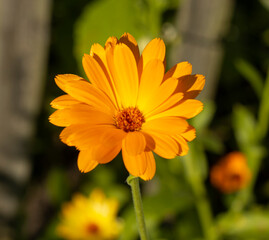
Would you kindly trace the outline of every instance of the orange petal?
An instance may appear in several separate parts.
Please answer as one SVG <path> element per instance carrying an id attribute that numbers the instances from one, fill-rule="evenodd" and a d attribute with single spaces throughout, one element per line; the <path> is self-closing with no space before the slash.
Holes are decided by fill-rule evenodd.
<path id="1" fill-rule="evenodd" d="M 66 144 L 70 146 L 75 146 L 81 150 L 84 146 L 84 150 L 90 147 L 88 139 L 97 139 L 100 134 L 100 129 L 101 131 L 102 126 L 98 126 L 85 124 L 79 124 L 75 125 L 71 125 L 63 129 L 60 135 L 60 139 Z M 99 143 L 98 141 L 97 144 Z"/>
<path id="2" fill-rule="evenodd" d="M 144 69 L 144 68 L 149 61 L 153 59 L 158 59 L 164 62 L 165 58 L 165 45 L 163 41 L 159 38 L 155 38 L 149 42 L 143 51 L 141 57 L 139 61 L 138 68 Z"/>
<path id="3" fill-rule="evenodd" d="M 63 111 L 64 111 L 64 109 L 62 110 L 58 110 L 53 113 L 49 116 L 49 119 L 50 123 L 51 123 L 57 126 L 64 127 L 69 126 L 70 124 L 70 120 L 64 117 L 61 117 L 64 115 L 60 113 Z"/>
<path id="4" fill-rule="evenodd" d="M 189 126 L 186 132 L 185 132 L 180 135 L 187 141 L 191 141 L 196 138 L 196 131 L 194 127 L 190 125 Z"/>
<path id="5" fill-rule="evenodd" d="M 180 100 L 182 100 L 184 95 L 182 94 L 184 93 L 177 93 L 172 95 L 167 99 L 160 105 L 152 111 L 148 113 L 145 114 L 145 116 L 147 120 L 151 120 L 159 117 L 168 116 L 178 116 L 176 115 L 164 115 L 164 112 L 167 112 L 169 108 L 170 109 L 175 108 L 173 107 L 180 103 Z"/>
<path id="6" fill-rule="evenodd" d="M 141 76 L 138 96 L 137 105 L 141 110 L 150 108 L 151 99 L 156 96 L 156 94 L 162 82 L 164 73 L 164 67 L 163 62 L 157 59 L 153 59 L 148 62 L 143 71 Z"/>
<path id="7" fill-rule="evenodd" d="M 92 83 L 95 86 L 100 89 L 107 94 L 107 95 L 112 101 L 115 107 L 117 104 L 113 90 L 113 86 L 112 86 L 110 78 L 105 67 L 105 65 L 100 62 L 99 62 L 92 56 L 85 54 L 82 61 L 84 69 L 88 78 Z"/>
<path id="8" fill-rule="evenodd" d="M 137 65 L 140 57 L 140 55 L 138 45 L 135 39 L 132 35 L 128 33 L 124 33 L 119 40 L 119 42 L 126 44 L 130 49 L 132 51 L 137 63 Z"/>
<path id="9" fill-rule="evenodd" d="M 164 118 L 159 118 L 148 121 L 142 125 L 142 130 L 148 131 L 147 130 L 163 133 L 166 134 L 184 133 L 182 132 L 186 131 L 189 126 L 188 122 L 185 119 L 177 117 L 162 117 Z"/>
<path id="10" fill-rule="evenodd" d="M 59 110 L 55 111 L 49 118 L 50 122 L 55 125 L 64 127 L 73 124 L 86 124 L 91 125 L 104 124 L 108 124 L 113 125 L 114 123 L 112 116 L 103 112 L 98 111 L 89 106 L 85 104 L 78 104 L 73 107 Z"/>
<path id="11" fill-rule="evenodd" d="M 149 113 L 156 109 L 158 107 L 164 104 L 164 103 L 169 104 L 170 99 L 176 88 L 178 84 L 178 80 L 174 78 L 170 78 L 161 84 L 161 86 L 153 93 L 152 91 L 151 97 L 152 98 L 148 99 L 148 103 L 146 104 L 143 103 L 143 97 L 145 97 L 147 100 L 147 93 L 146 96 L 141 97 L 141 99 L 138 105 L 139 109 L 143 112 L 145 116 L 149 115 Z M 148 91 L 151 92 L 150 88 Z M 179 101 L 177 98 L 176 101 Z"/>
<path id="12" fill-rule="evenodd" d="M 108 79 L 112 79 L 111 78 L 110 74 L 108 70 L 108 67 L 106 57 L 106 50 L 99 44 L 93 44 L 91 47 L 90 54 L 99 64 L 101 68 L 102 68 Z M 111 80 L 110 80 L 110 84 L 111 82 Z"/>
<path id="13" fill-rule="evenodd" d="M 94 169 L 98 164 L 98 162 L 91 159 L 91 150 L 83 150 L 82 152 L 81 150 L 78 156 L 77 164 L 80 171 L 85 173 L 90 171 Z"/>
<path id="14" fill-rule="evenodd" d="M 114 96 L 113 101 L 113 103 L 115 98 L 116 102 L 117 107 L 119 107 L 120 99 L 116 90 L 114 82 L 112 81 L 112 77 L 109 70 L 107 62 L 107 58 L 106 53 L 107 52 L 102 46 L 98 44 L 93 44 L 91 50 L 90 55 L 98 62 L 100 66 L 103 70 L 108 80 L 109 84 L 109 85 L 111 88 Z M 111 52 L 112 53 L 113 51 L 114 50 L 109 47 L 107 47 L 110 48 L 112 50 Z M 112 55 L 113 57 L 113 54 Z"/>
<path id="15" fill-rule="evenodd" d="M 125 132 L 110 125 L 96 125 L 82 124 L 79 124 L 75 125 L 71 125 L 67 127 L 61 132 L 60 137 L 63 142 L 70 146 L 75 146 L 80 150 L 87 149 L 91 148 L 100 144 L 104 144 L 103 142 L 109 136 L 112 140 L 116 142 L 120 140 L 122 140 L 126 133 Z"/>
<path id="16" fill-rule="evenodd" d="M 91 48 L 90 54 L 98 63 L 104 72 L 108 80 L 109 84 L 110 88 L 111 86 L 112 91 L 114 94 L 116 99 L 118 99 L 117 96 L 115 89 L 115 87 L 111 79 L 112 79 L 111 75 L 109 71 L 106 56 L 106 50 L 99 44 L 93 44 Z"/>
<path id="17" fill-rule="evenodd" d="M 200 93 L 203 88 L 205 84 L 205 77 L 202 75 L 197 74 L 195 75 L 190 75 L 179 78 L 178 86 L 176 90 L 178 92 L 184 92 L 184 99 L 187 99 L 194 98 Z"/>
<path id="18" fill-rule="evenodd" d="M 146 145 L 146 141 L 144 135 L 140 132 L 137 131 L 133 132 L 128 132 L 122 143 L 123 144 L 127 154 L 130 155 L 135 156 L 141 154 L 144 150 L 145 152 Z"/>
<path id="19" fill-rule="evenodd" d="M 145 159 L 147 163 L 146 163 L 147 165 L 145 173 L 142 175 L 140 175 L 141 178 L 146 181 L 150 180 L 154 177 L 156 170 L 156 165 L 154 157 L 152 151 L 146 151 L 145 154 Z"/>
<path id="20" fill-rule="evenodd" d="M 74 98 L 89 105 L 94 107 L 100 111 L 106 112 L 114 114 L 115 108 L 113 104 L 109 98 L 102 91 L 91 84 L 86 82 L 87 81 L 76 81 L 78 82 L 73 82 L 66 85 L 66 92 Z"/>
<path id="21" fill-rule="evenodd" d="M 113 143 L 113 145 L 110 141 L 111 144 L 107 145 L 107 147 L 102 146 L 104 145 L 99 145 L 93 148 L 92 156 L 98 163 L 103 164 L 107 163 L 113 160 L 119 153 L 121 149 L 121 145 L 120 143 L 118 144 Z"/>
<path id="22" fill-rule="evenodd" d="M 114 82 L 119 94 L 122 101 L 123 107 L 128 107 L 136 105 L 138 89 L 138 78 L 137 65 L 133 54 L 127 45 L 120 43 L 115 46 L 114 51 L 114 66 L 115 74 L 112 74 Z"/>
<path id="23" fill-rule="evenodd" d="M 109 37 L 106 42 L 105 45 L 105 49 L 109 47 L 113 47 L 116 46 L 117 42 L 118 44 L 118 39 L 116 37 L 112 36 L 113 37 Z"/>
<path id="24" fill-rule="evenodd" d="M 143 152 L 139 155 L 133 156 L 135 155 L 129 155 L 126 150 L 125 145 L 124 143 L 122 146 L 122 155 L 124 163 L 125 166 L 129 173 L 133 175 L 134 176 L 140 176 L 144 174 L 146 170 L 147 164 L 146 156 L 144 152 Z"/>
<path id="25" fill-rule="evenodd" d="M 119 79 L 118 74 L 116 71 L 115 67 L 114 58 L 114 46 L 112 46 L 108 44 L 106 48 L 106 59 L 109 72 L 111 79 L 111 84 L 113 87 L 114 91 L 118 104 L 121 109 L 122 105 L 122 101 L 120 93 L 120 91 L 118 88 L 117 79 Z"/>
<path id="26" fill-rule="evenodd" d="M 58 97 L 55 99 L 50 103 L 53 108 L 58 109 L 63 109 L 71 107 L 76 104 L 82 103 L 81 102 L 66 94 L 67 95 L 63 95 L 59 97 Z"/>
<path id="27" fill-rule="evenodd" d="M 113 104 L 112 104 L 110 99 L 100 90 L 82 78 L 76 75 L 68 74 L 64 74 L 60 75 L 57 75 L 55 78 L 56 83 L 61 89 L 67 93 L 72 97 L 79 101 L 84 102 L 90 105 L 95 105 L 98 109 L 98 105 L 100 109 L 100 103 L 106 109 L 109 105 L 113 110 Z"/>
<path id="28" fill-rule="evenodd" d="M 99 62 L 97 59 L 98 59 L 105 65 L 106 65 L 106 61 L 105 50 L 100 44 L 96 43 L 92 45 L 90 51 L 90 56 L 94 57 L 96 61 L 97 60 Z"/>
<path id="29" fill-rule="evenodd" d="M 178 153 L 177 154 L 177 155 L 182 156 L 186 155 L 188 153 L 189 149 L 188 145 L 185 139 L 181 136 L 179 135 L 175 135 L 177 136 L 173 136 L 173 137 L 177 142 L 180 147 L 180 149 Z"/>
<path id="30" fill-rule="evenodd" d="M 192 72 L 192 65 L 190 63 L 186 62 L 182 62 L 180 63 L 179 63 L 174 66 L 165 74 L 164 79 L 165 80 L 171 77 L 178 78 L 179 78 L 186 75 L 190 75 Z"/>
<path id="31" fill-rule="evenodd" d="M 85 81 L 86 83 L 86 80 L 79 76 L 72 74 L 61 74 L 57 75 L 54 79 L 57 86 L 65 92 L 66 92 L 66 86 L 71 83 L 79 81 Z"/>
<path id="32" fill-rule="evenodd" d="M 148 147 L 153 151 L 160 156 L 164 158 L 171 159 L 175 157 L 178 153 L 180 149 L 179 146 L 175 140 L 170 136 L 166 134 L 159 133 L 149 130 L 145 131 L 142 131 L 146 139 L 147 143 L 147 147 Z M 155 141 L 153 142 L 152 143 L 152 138 Z"/>
<path id="33" fill-rule="evenodd" d="M 113 128 L 107 128 L 104 132 L 99 140 L 97 140 L 101 143 L 95 147 L 93 151 L 93 158 L 101 164 L 107 163 L 114 159 L 118 154 L 120 151 L 122 147 L 122 142 L 126 135 L 127 134 L 123 131 L 119 129 Z"/>
<path id="34" fill-rule="evenodd" d="M 168 116 L 176 116 L 188 119 L 193 117 L 200 113 L 202 111 L 203 107 L 202 101 L 201 103 L 200 101 L 193 99 L 189 99 L 179 103 L 173 107 L 169 108 L 150 117 L 150 119 L 158 118 Z"/>

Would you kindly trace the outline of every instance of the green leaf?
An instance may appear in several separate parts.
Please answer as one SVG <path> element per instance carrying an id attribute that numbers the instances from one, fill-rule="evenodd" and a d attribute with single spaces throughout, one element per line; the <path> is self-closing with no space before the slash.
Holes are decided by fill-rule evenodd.
<path id="1" fill-rule="evenodd" d="M 263 89 L 262 96 L 259 110 L 258 123 L 257 130 L 259 135 L 259 139 L 263 139 L 266 135 L 268 131 L 269 119 L 269 103 L 268 99 L 269 93 L 269 68 L 268 71 L 267 76 Z"/>
<path id="2" fill-rule="evenodd" d="M 221 215 L 217 220 L 217 226 L 218 230 L 225 239 L 249 240 L 255 239 L 256 240 L 264 240 L 268 239 L 269 233 L 269 210 L 259 209 L 251 211 L 248 212 L 235 214 L 231 213 Z"/>
<path id="3" fill-rule="evenodd" d="M 247 148 L 253 144 L 255 140 L 255 130 L 256 122 L 254 117 L 252 113 L 245 107 L 241 105 L 234 106 L 232 118 L 233 116 L 233 127 L 235 132 L 235 136 L 238 144 L 239 144 L 240 148 L 243 149 Z"/>
<path id="4" fill-rule="evenodd" d="M 260 98 L 262 93 L 263 87 L 263 79 L 258 70 L 253 66 L 245 60 L 241 59 L 237 59 L 235 62 L 235 66 L 241 75 L 245 77 L 246 80 L 250 83 L 254 90 L 259 99 Z"/>

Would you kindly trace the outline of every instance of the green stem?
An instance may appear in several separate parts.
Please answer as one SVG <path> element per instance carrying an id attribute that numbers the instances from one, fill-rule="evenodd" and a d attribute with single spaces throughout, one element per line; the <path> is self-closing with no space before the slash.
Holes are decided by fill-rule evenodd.
<path id="1" fill-rule="evenodd" d="M 127 183 L 130 185 L 132 193 L 134 208 L 136 216 L 136 219 L 139 231 L 140 237 L 141 240 L 147 240 L 149 239 L 147 233 L 144 216 L 143 209 L 141 196 L 139 184 L 139 178 L 131 175 L 127 178 Z"/>
<path id="2" fill-rule="evenodd" d="M 196 197 L 196 199 L 195 203 L 197 211 L 200 221 L 204 235 L 205 239 L 209 240 L 213 240 L 217 239 L 216 233 L 213 224 L 213 220 L 210 205 L 207 198 L 206 193 L 206 192 L 202 179 L 197 179 L 197 182 L 194 178 L 190 183 L 193 192 Z"/>
<path id="3" fill-rule="evenodd" d="M 200 221 L 204 237 L 207 240 L 215 240 L 217 239 L 217 235 L 213 222 L 213 218 L 209 201 L 208 200 L 206 190 L 203 181 L 203 179 L 199 171 L 195 169 L 193 160 L 194 156 L 193 156 L 190 151 L 189 155 L 185 156 L 184 162 L 185 164 L 186 173 L 187 179 L 189 183 L 193 193 L 195 197 L 195 205 Z M 195 145 L 193 145 L 194 149 Z"/>

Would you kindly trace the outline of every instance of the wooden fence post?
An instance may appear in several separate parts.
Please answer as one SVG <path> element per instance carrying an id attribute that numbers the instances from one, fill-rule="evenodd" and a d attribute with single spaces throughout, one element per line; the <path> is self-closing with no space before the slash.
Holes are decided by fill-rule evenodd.
<path id="1" fill-rule="evenodd" d="M 29 151 L 29 144 L 34 132 L 35 117 L 39 111 L 43 87 L 43 82 L 47 64 L 46 64 L 48 49 L 51 0 L 0 0 L 0 197 L 0 239 L 13 239 L 12 232 L 9 225 L 16 215 L 22 192 L 29 178 L 31 170 L 31 164 L 28 157 Z"/>

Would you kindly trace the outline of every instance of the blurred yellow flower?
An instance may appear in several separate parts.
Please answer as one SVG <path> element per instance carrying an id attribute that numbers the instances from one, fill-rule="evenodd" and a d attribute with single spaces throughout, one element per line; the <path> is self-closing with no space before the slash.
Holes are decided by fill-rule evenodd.
<path id="1" fill-rule="evenodd" d="M 90 195 L 89 197 L 79 194 L 74 195 L 71 202 L 66 203 L 62 206 L 61 221 L 57 228 L 57 234 L 65 239 L 72 240 L 111 240 L 117 238 L 122 228 L 122 224 L 116 217 L 118 209 L 118 202 L 114 199 L 110 199 L 106 198 L 104 194 L 101 190 L 95 189 Z"/>
<path id="2" fill-rule="evenodd" d="M 60 135 L 61 140 L 69 146 L 75 146 L 80 152 L 78 158 L 78 168 L 83 172 L 89 172 L 99 164 L 107 163 L 114 159 L 121 150 L 126 169 L 134 176 L 138 176 L 145 180 L 152 179 L 155 173 L 156 167 L 152 151 L 164 158 L 171 158 L 184 155 L 188 152 L 187 142 L 195 139 L 195 129 L 185 120 L 196 116 L 203 108 L 203 104 L 199 101 L 194 99 L 203 89 L 205 80 L 203 75 L 191 75 L 192 67 L 188 62 L 178 63 L 165 74 L 165 45 L 161 39 L 156 38 L 149 42 L 140 56 L 138 45 L 134 37 L 125 32 L 119 40 L 115 37 L 108 38 L 104 47 L 98 44 L 93 44 L 89 55 L 85 54 L 83 58 L 83 66 L 90 83 L 77 75 L 68 74 L 56 76 L 55 80 L 57 85 L 68 94 L 56 98 L 51 104 L 52 108 L 59 109 L 50 116 L 51 123 L 65 128 Z"/>
<path id="3" fill-rule="evenodd" d="M 249 168 L 247 164 L 247 161 L 244 155 L 240 152 L 235 151 L 228 154 L 221 159 L 219 163 L 214 166 L 211 170 L 210 178 L 212 185 L 219 189 L 225 193 L 231 193 L 239 190 L 246 186 L 250 179 L 251 173 Z"/>

